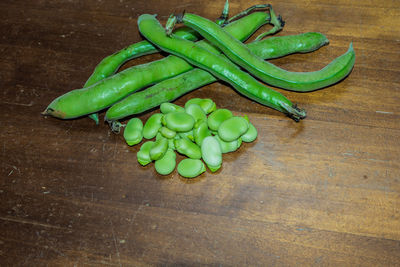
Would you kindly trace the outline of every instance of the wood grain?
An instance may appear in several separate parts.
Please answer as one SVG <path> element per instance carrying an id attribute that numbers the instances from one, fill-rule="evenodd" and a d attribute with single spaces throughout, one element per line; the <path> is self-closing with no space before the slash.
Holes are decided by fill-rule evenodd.
<path id="1" fill-rule="evenodd" d="M 141 167 L 136 160 L 137 146 L 128 148 L 121 135 L 112 134 L 106 123 L 96 126 L 87 118 L 65 121 L 39 115 L 52 99 L 72 89 L 81 87 L 102 58 L 134 42 L 142 40 L 136 25 L 138 14 L 156 13 L 163 23 L 170 13 L 186 10 L 212 19 L 217 17 L 225 1 L 93 1 L 4 1 L 0 3 L 2 16 L 0 23 L 0 84 L 2 91 L 0 98 L 1 173 L 0 188 L 0 262 L 5 266 L 82 266 L 86 265 L 145 266 L 173 265 L 192 266 L 400 266 L 400 260 L 400 56 L 399 49 L 400 3 L 396 1 L 325 1 L 305 0 L 271 1 L 275 10 L 287 23 L 278 36 L 313 31 L 323 32 L 329 38 L 330 44 L 313 53 L 290 56 L 270 61 L 291 71 L 310 71 L 319 69 L 344 52 L 352 41 L 356 52 L 356 64 L 350 76 L 336 85 L 310 93 L 281 92 L 308 111 L 308 117 L 300 123 L 295 123 L 278 112 L 255 103 L 239 95 L 226 84 L 217 82 L 192 92 L 174 102 L 181 105 L 192 97 L 211 97 L 219 107 L 231 109 L 237 115 L 247 114 L 259 131 L 259 137 L 254 143 L 244 144 L 237 152 L 224 155 L 222 168 L 216 173 L 207 172 L 194 180 L 184 180 L 176 172 L 164 177 L 157 174 L 152 166 Z M 255 3 L 239 0 L 230 2 L 232 15 Z M 161 58 L 163 55 L 149 55 L 129 62 L 123 68 Z M 147 119 L 152 113 L 144 113 L 139 118 Z"/>

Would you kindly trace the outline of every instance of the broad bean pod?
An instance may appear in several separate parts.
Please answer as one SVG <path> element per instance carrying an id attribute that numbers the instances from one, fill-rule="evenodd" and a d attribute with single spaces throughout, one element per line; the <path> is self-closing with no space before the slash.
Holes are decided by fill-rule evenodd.
<path id="1" fill-rule="evenodd" d="M 108 109 L 106 113 L 106 120 L 113 121 L 132 115 L 144 112 L 160 105 L 165 102 L 172 101 L 185 94 L 207 84 L 217 81 L 215 77 L 206 71 L 196 68 L 189 71 L 169 79 L 160 82 L 142 91 L 133 94 L 125 98 Z M 281 57 L 293 53 L 305 53 L 313 51 L 329 43 L 328 39 L 323 34 L 314 32 L 304 33 L 304 34 L 274 37 L 254 42 L 247 44 L 252 52 L 265 59 Z M 288 50 L 281 44 L 290 43 Z"/>
<path id="2" fill-rule="evenodd" d="M 152 54 L 158 52 L 160 50 L 152 45 L 152 44 L 145 40 L 132 44 L 118 51 L 113 54 L 108 56 L 102 60 L 95 68 L 92 74 L 86 82 L 83 87 L 88 87 L 114 74 L 123 64 L 129 60 L 145 55 Z M 178 29 L 174 30 L 175 35 L 188 40 L 194 41 L 198 40 L 201 36 L 195 31 L 188 27 L 183 27 Z M 226 0 L 221 16 L 215 21 L 219 25 L 224 25 L 227 21 L 229 10 L 229 4 L 228 0 Z M 90 118 L 94 120 L 97 125 L 99 121 L 97 112 L 89 115 Z"/>
<path id="3" fill-rule="evenodd" d="M 348 51 L 335 59 L 329 64 L 319 71 L 307 72 L 293 72 L 282 69 L 269 62 L 265 61 L 251 52 L 249 48 L 244 45 L 231 35 L 222 29 L 212 21 L 194 14 L 186 13 L 177 17 L 176 22 L 181 22 L 197 31 L 205 38 L 220 49 L 228 58 L 248 71 L 256 77 L 271 85 L 290 90 L 304 92 L 315 90 L 334 84 L 346 77 L 353 68 L 355 60 L 355 53 L 351 43 Z"/>
<path id="4" fill-rule="evenodd" d="M 179 57 L 171 55 L 165 58 L 145 64 L 131 67 L 90 86 L 80 89 L 73 90 L 53 100 L 43 113 L 45 115 L 50 115 L 58 118 L 65 119 L 75 118 L 93 113 L 108 107 L 132 93 L 144 87 L 177 75 L 185 72 L 194 68 L 189 63 Z M 225 26 L 228 32 L 240 40 L 245 40 L 260 27 L 269 22 L 270 16 L 267 12 L 255 12 L 231 23 Z M 206 45 L 207 41 L 199 41 L 200 45 Z M 209 45 L 206 47 L 213 47 Z"/>
<path id="5" fill-rule="evenodd" d="M 297 121 L 301 119 L 305 118 L 306 114 L 304 110 L 300 110 L 289 100 L 280 93 L 272 89 L 265 86 L 256 80 L 250 75 L 240 70 L 235 64 L 223 57 L 216 54 L 212 53 L 193 42 L 177 38 L 173 36 L 171 37 L 166 36 L 166 32 L 154 15 L 145 14 L 140 16 L 138 20 L 139 30 L 145 38 L 166 52 L 182 57 L 190 63 L 198 67 L 208 71 L 218 78 L 227 82 L 235 88 L 238 92 L 259 103 L 270 107 L 282 112 Z"/>

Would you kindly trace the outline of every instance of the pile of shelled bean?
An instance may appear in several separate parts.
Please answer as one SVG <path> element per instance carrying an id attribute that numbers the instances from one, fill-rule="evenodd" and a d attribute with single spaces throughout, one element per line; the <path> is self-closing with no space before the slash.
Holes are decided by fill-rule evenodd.
<path id="1" fill-rule="evenodd" d="M 124 129 L 124 137 L 128 145 L 132 146 L 140 143 L 144 137 L 146 139 L 151 139 L 155 138 L 155 141 L 147 141 L 142 144 L 140 149 L 137 153 L 137 160 L 143 166 L 155 161 L 155 168 L 158 173 L 164 175 L 168 175 L 175 169 L 176 163 L 176 157 L 175 150 L 180 154 L 189 158 L 180 161 L 177 169 L 180 175 L 187 178 L 193 178 L 206 171 L 204 164 L 201 159 L 205 162 L 208 168 L 213 172 L 217 171 L 222 165 L 222 154 L 235 151 L 239 148 L 242 142 L 251 142 L 255 140 L 257 136 L 257 131 L 253 124 L 250 123 L 247 116 L 242 117 L 233 115 L 228 109 L 216 109 L 216 104 L 210 99 L 205 99 L 193 98 L 186 102 L 185 107 L 178 106 L 172 103 L 165 103 L 161 104 L 160 109 L 161 113 L 156 113 L 151 116 L 144 125 L 139 118 L 133 118 L 129 120 Z"/>

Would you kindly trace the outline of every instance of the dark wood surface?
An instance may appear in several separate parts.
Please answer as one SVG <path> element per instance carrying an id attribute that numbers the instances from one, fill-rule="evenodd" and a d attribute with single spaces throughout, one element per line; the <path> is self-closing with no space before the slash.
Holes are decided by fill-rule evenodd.
<path id="1" fill-rule="evenodd" d="M 345 51 L 352 40 L 357 55 L 355 67 L 347 79 L 326 89 L 304 94 L 280 91 L 308 111 L 308 117 L 300 123 L 296 123 L 277 112 L 240 96 L 224 83 L 214 83 L 195 91 L 174 102 L 180 104 L 193 97 L 211 97 L 219 107 L 231 109 L 236 115 L 247 114 L 259 131 L 259 138 L 253 143 L 243 145 L 238 152 L 224 155 L 222 169 L 213 174 L 208 171 L 194 180 L 184 180 L 175 172 L 165 177 L 158 175 L 153 166 L 141 167 L 136 160 L 137 147 L 128 147 L 121 136 L 112 133 L 106 124 L 95 125 L 89 118 L 65 121 L 39 115 L 52 99 L 72 89 L 81 87 L 102 58 L 134 42 L 142 40 L 136 25 L 138 14 L 156 12 L 163 23 L 171 12 L 186 10 L 212 19 L 218 16 L 225 1 L 124 1 L 17 1 L 3 0 L 0 4 L 0 67 L 1 105 L 0 260 L 1 266 L 18 265 L 76 266 L 91 265 L 142 266 L 152 265 L 273 266 L 400 266 L 400 1 L 302 0 L 272 1 L 275 11 L 283 16 L 287 26 L 278 35 L 296 34 L 311 31 L 323 32 L 329 38 L 330 44 L 311 54 L 294 55 L 271 61 L 289 70 L 298 71 L 318 70 Z M 231 0 L 232 14 L 259 2 Z M 157 59 L 161 55 L 151 55 L 132 61 L 124 67 Z M 150 112 L 139 117 L 146 120 Z"/>

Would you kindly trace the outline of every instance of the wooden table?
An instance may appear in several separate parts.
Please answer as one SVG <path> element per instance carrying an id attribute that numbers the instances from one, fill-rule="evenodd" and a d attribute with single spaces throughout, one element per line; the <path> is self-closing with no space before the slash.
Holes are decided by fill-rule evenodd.
<path id="1" fill-rule="evenodd" d="M 216 173 L 207 172 L 193 180 L 182 179 L 176 172 L 164 177 L 156 173 L 153 165 L 142 167 L 136 161 L 137 146 L 128 148 L 121 135 L 113 134 L 105 123 L 96 126 L 89 118 L 65 121 L 41 116 L 40 112 L 56 97 L 72 89 L 81 87 L 102 58 L 132 43 L 142 39 L 137 28 L 137 17 L 144 13 L 156 13 L 163 24 L 170 13 L 185 10 L 213 19 L 219 15 L 225 1 L 124 1 L 17 1 L 4 0 L 0 2 L 1 14 L 0 33 L 1 103 L 0 260 L 1 266 L 20 265 L 72 266 L 97 265 L 144 266 L 150 265 L 213 266 L 391 266 L 400 265 L 400 23 L 400 3 L 396 1 L 327 1 L 303 0 L 271 1 L 276 13 L 281 14 L 287 24 L 278 36 L 314 31 L 322 32 L 329 38 L 330 44 L 313 53 L 293 55 L 270 62 L 292 71 L 316 71 L 347 50 L 352 41 L 357 55 L 355 67 L 349 77 L 334 86 L 304 94 L 278 90 L 308 111 L 308 117 L 298 124 L 278 112 L 255 103 L 239 95 L 226 83 L 214 83 L 186 95 L 174 102 L 181 105 L 192 97 L 211 97 L 219 107 L 231 109 L 237 115 L 247 114 L 259 131 L 259 137 L 254 143 L 243 144 L 238 152 L 223 155 L 223 168 Z M 231 15 L 260 2 L 231 1 Z M 160 55 L 151 55 L 129 62 L 124 68 L 164 57 Z M 144 113 L 139 118 L 147 119 L 151 113 Z"/>

